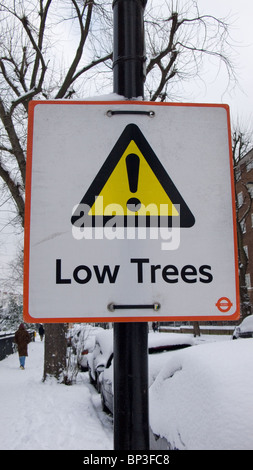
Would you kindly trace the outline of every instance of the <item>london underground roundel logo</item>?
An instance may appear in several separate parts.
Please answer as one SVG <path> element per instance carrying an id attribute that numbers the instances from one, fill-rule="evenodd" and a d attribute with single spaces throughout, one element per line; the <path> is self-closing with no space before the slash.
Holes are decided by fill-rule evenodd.
<path id="1" fill-rule="evenodd" d="M 231 308 L 233 304 L 232 303 L 229 298 L 226 297 L 222 297 L 217 301 L 216 305 L 220 312 L 224 313 L 228 312 Z"/>

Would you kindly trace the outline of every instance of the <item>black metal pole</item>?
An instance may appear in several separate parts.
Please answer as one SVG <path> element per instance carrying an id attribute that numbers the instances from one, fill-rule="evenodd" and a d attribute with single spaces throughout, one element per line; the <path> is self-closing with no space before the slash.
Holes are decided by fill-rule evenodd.
<path id="1" fill-rule="evenodd" d="M 145 51 L 144 28 L 144 21 L 143 19 L 144 11 L 147 0 L 114 0 L 113 5 L 113 31 L 114 35 L 113 54 L 113 68 L 114 92 L 127 98 L 143 97 L 144 93 L 145 69 Z"/>
<path id="2" fill-rule="evenodd" d="M 114 323 L 114 450 L 149 450 L 148 387 L 148 323 Z M 114 55 L 113 66 L 114 92 L 127 98 L 143 97 L 145 75 L 144 71 L 145 59 L 144 26 L 143 18 L 146 0 L 114 0 L 113 5 L 114 33 Z"/>

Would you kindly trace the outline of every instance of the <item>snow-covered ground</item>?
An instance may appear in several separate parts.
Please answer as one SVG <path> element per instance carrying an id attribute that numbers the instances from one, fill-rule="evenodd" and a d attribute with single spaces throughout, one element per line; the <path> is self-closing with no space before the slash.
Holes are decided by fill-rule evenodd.
<path id="1" fill-rule="evenodd" d="M 89 382 L 87 373 L 78 375 L 77 382 L 74 386 L 58 385 L 54 381 L 42 383 L 43 368 L 44 344 L 38 339 L 28 345 L 29 355 L 26 361 L 26 367 L 24 371 L 19 369 L 19 362 L 17 352 L 0 362 L 0 450 L 83 450 L 87 449 L 98 450 L 113 450 L 113 431 L 112 418 L 101 411 L 100 397 Z"/>
<path id="2" fill-rule="evenodd" d="M 203 425 L 209 437 L 211 431 L 216 435 L 217 428 L 214 422 L 214 413 L 210 426 L 204 423 L 204 413 L 209 417 L 215 399 L 218 403 L 219 433 L 224 423 L 231 443 L 232 436 L 239 436 L 240 448 L 244 449 L 243 433 L 247 431 L 245 445 L 245 449 L 253 448 L 253 414 L 252 387 L 247 387 L 246 393 L 241 387 L 248 382 L 253 386 L 253 376 L 248 348 L 251 341 L 253 349 L 253 340 L 239 340 L 232 341 L 230 336 L 203 335 L 194 341 L 201 346 L 194 346 L 186 350 L 156 354 L 149 358 L 150 406 L 150 422 L 155 431 L 170 438 L 177 427 L 184 429 L 184 442 L 194 448 L 198 447 L 187 437 L 192 435 L 192 424 L 200 432 L 202 449 L 205 444 L 203 440 Z M 37 335 L 35 342 L 29 344 L 29 353 L 24 371 L 19 369 L 19 362 L 17 352 L 0 362 L 0 450 L 98 450 L 109 451 L 113 450 L 113 418 L 102 411 L 100 396 L 89 382 L 88 373 L 78 373 L 76 384 L 69 386 L 57 384 L 52 380 L 42 383 L 44 346 Z M 190 365 L 196 373 L 200 366 L 198 361 L 203 362 L 208 356 L 215 360 L 215 370 L 204 370 L 199 382 L 191 375 L 189 380 Z M 219 363 L 223 366 L 222 357 L 225 349 L 232 357 L 226 365 L 227 377 L 218 376 L 219 390 L 216 382 Z M 197 396 L 207 382 L 207 377 L 212 386 L 207 400 L 208 412 Z M 184 409 L 184 413 L 179 412 L 175 414 L 171 400 L 165 399 L 165 391 L 171 398 L 174 392 L 174 400 L 179 409 Z M 191 411 L 188 426 L 184 426 L 187 419 L 186 408 L 189 389 L 191 393 L 191 404 L 187 409 Z M 179 387 L 183 392 L 181 401 L 175 398 L 177 380 L 181 380 Z M 174 412 L 174 418 L 164 431 L 164 417 L 172 415 Z M 232 403 L 234 395 L 231 383 L 242 398 L 236 403 Z M 244 414 L 241 420 L 239 412 L 242 408 Z M 238 358 L 235 349 L 243 355 Z M 223 395 L 216 396 L 221 388 Z M 185 370 L 187 381 L 181 373 Z M 244 370 L 248 371 L 246 382 Z M 224 400 L 226 400 L 226 409 L 224 410 Z M 241 427 L 235 429 L 237 422 Z"/>

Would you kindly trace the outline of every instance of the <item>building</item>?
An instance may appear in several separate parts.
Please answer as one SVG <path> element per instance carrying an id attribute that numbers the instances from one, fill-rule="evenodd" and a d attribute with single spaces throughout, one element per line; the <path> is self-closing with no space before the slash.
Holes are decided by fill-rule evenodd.
<path id="1" fill-rule="evenodd" d="M 235 169 L 236 191 L 237 216 L 240 226 L 238 237 L 239 252 L 240 264 L 243 268 L 245 278 L 245 282 L 247 289 L 251 305 L 251 313 L 253 313 L 253 148 L 241 159 L 238 162 Z"/>

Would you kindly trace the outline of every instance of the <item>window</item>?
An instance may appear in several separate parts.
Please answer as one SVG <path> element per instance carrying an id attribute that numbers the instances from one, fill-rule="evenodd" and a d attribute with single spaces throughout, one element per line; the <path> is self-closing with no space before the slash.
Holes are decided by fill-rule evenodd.
<path id="1" fill-rule="evenodd" d="M 248 259 L 248 246 L 246 245 L 247 246 L 243 246 L 243 248 Z"/>
<path id="2" fill-rule="evenodd" d="M 239 168 L 235 170 L 235 178 L 237 182 L 240 180 L 241 176 L 241 169 Z"/>
<path id="3" fill-rule="evenodd" d="M 252 168 L 253 170 L 253 160 L 252 160 L 248 162 L 247 161 L 246 168 L 247 172 L 249 172 Z"/>
<path id="4" fill-rule="evenodd" d="M 243 234 L 246 233 L 246 225 L 245 220 L 244 220 L 240 222 L 241 229 Z"/>
<path id="5" fill-rule="evenodd" d="M 249 193 L 251 198 L 253 198 L 253 185 L 249 185 L 248 190 Z"/>
<path id="6" fill-rule="evenodd" d="M 247 289 L 250 289 L 251 287 L 251 280 L 250 275 L 249 273 L 245 275 L 245 280 Z"/>
<path id="7" fill-rule="evenodd" d="M 239 192 L 241 193 L 238 193 L 237 197 L 238 205 L 239 209 L 243 204 L 243 198 L 244 200 L 243 196 L 243 192 Z"/>

